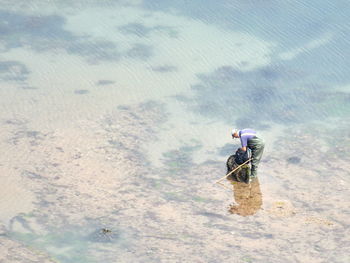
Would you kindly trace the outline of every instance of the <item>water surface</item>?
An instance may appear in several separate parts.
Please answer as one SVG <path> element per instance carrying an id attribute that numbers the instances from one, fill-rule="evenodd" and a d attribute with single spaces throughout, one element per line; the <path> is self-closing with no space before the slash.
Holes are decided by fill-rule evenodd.
<path id="1" fill-rule="evenodd" d="M 349 32 L 349 4 L 345 1 L 244 1 L 154 1 L 39 1 L 35 2 L 2 0 L 0 12 L 0 143 L 4 153 L 0 156 L 0 261 L 13 262 L 207 262 L 348 262 L 349 170 L 350 125 Z M 225 162 L 240 144 L 231 140 L 230 129 L 235 128 L 255 128 L 266 143 L 266 149 L 259 171 L 259 180 L 250 186 L 224 181 L 226 188 L 213 183 L 226 173 Z M 109 229 L 106 236 L 100 235 L 103 229 Z"/>

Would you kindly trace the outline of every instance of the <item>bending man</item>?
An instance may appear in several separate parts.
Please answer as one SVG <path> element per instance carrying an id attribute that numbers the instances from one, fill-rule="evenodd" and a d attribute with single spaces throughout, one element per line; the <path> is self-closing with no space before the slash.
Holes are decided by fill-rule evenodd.
<path id="1" fill-rule="evenodd" d="M 232 129 L 232 138 L 240 138 L 242 148 L 240 148 L 244 151 L 246 151 L 248 146 L 251 151 L 252 155 L 251 168 L 251 179 L 256 178 L 258 166 L 262 156 L 264 149 L 264 143 L 262 139 L 258 138 L 255 131 L 251 129 L 247 129 L 239 130 L 234 129 L 233 131 Z"/>

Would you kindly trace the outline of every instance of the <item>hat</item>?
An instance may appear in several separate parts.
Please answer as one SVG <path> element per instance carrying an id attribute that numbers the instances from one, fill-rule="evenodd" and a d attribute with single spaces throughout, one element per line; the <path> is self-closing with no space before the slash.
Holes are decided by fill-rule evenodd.
<path id="1" fill-rule="evenodd" d="M 236 128 L 232 129 L 231 134 L 232 135 L 237 132 L 238 132 L 238 129 L 234 129 Z"/>

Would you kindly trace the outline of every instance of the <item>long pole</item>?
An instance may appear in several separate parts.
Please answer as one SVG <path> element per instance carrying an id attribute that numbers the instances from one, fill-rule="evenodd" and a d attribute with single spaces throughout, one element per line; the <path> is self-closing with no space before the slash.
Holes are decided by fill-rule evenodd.
<path id="1" fill-rule="evenodd" d="M 233 190 L 232 187 L 229 187 L 220 182 L 217 182 L 217 184 L 227 189 L 232 190 Z"/>
<path id="2" fill-rule="evenodd" d="M 218 183 L 226 178 L 238 169 L 250 161 L 251 161 L 252 158 L 251 158 L 249 159 L 245 162 L 234 169 L 229 173 L 225 175 L 225 176 L 221 178 L 213 184 Z"/>

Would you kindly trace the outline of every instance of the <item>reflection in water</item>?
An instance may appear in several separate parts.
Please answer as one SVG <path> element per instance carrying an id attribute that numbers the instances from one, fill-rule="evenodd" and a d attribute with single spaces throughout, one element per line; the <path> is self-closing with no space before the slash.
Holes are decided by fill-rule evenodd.
<path id="1" fill-rule="evenodd" d="M 230 205 L 229 212 L 233 214 L 237 214 L 243 216 L 248 216 L 253 215 L 261 208 L 262 204 L 262 195 L 258 179 L 255 179 L 251 184 L 247 184 L 239 182 L 232 181 L 233 186 L 234 190 L 234 197 L 236 204 Z"/>

